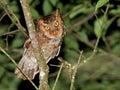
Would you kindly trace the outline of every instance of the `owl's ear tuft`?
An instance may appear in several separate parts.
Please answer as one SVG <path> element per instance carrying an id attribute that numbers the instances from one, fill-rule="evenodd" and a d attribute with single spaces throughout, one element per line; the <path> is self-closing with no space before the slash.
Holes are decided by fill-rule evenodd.
<path id="1" fill-rule="evenodd" d="M 56 9 L 55 15 L 56 17 L 60 17 L 60 10 L 58 9 Z"/>

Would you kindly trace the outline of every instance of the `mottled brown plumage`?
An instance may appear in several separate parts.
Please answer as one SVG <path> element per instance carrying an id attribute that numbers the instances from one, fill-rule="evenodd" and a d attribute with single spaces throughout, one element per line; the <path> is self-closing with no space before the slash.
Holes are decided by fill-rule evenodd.
<path id="1" fill-rule="evenodd" d="M 59 10 L 57 9 L 55 13 L 55 14 L 48 16 L 47 16 L 42 19 L 37 19 L 37 31 L 36 31 L 38 35 L 39 38 L 38 39 L 39 42 L 42 50 L 43 50 L 43 54 L 44 58 L 46 61 L 46 63 L 48 63 L 50 59 L 51 59 L 58 55 L 60 50 L 62 37 L 63 37 L 65 33 L 64 28 L 64 24 L 62 18 L 61 18 Z M 35 57 L 34 56 L 33 50 L 30 39 L 28 39 L 25 43 L 24 47 L 24 51 L 23 56 L 20 61 L 18 65 L 23 71 L 30 79 L 34 79 L 34 77 L 39 71 L 37 61 Z M 17 77 L 25 80 L 26 79 L 22 73 L 20 72 L 18 68 L 15 69 L 15 74 L 17 74 Z"/>

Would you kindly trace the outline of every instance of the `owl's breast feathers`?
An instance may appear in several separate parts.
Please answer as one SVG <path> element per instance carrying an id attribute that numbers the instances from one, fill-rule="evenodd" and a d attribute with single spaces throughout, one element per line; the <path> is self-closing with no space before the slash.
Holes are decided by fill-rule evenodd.
<path id="1" fill-rule="evenodd" d="M 60 38 L 55 38 L 51 39 L 44 37 L 46 38 L 39 38 L 39 42 L 41 46 L 41 48 L 43 51 L 44 57 L 46 61 L 46 63 L 48 63 L 50 59 L 51 59 L 58 55 L 58 54 L 60 50 L 61 43 L 62 37 Z"/>

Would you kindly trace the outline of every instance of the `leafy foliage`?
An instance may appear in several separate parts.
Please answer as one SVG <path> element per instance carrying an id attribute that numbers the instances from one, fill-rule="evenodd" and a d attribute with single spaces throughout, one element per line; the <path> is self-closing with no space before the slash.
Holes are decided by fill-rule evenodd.
<path id="1" fill-rule="evenodd" d="M 74 85 L 75 90 L 119 90 L 120 80 L 120 74 L 119 70 L 120 66 L 120 27 L 120 12 L 119 5 L 120 1 L 116 0 L 112 1 L 113 0 L 98 0 L 97 2 L 92 0 L 71 0 L 67 1 L 63 0 L 28 0 L 30 7 L 32 15 L 34 19 L 43 17 L 43 16 L 51 14 L 58 8 L 59 8 L 63 17 L 65 24 L 65 28 L 67 32 L 64 38 L 63 43 L 59 57 L 62 57 L 66 62 L 70 63 L 70 67 L 64 66 L 61 73 L 58 81 L 55 90 L 69 90 L 70 88 L 72 78 L 71 77 L 73 73 L 75 67 L 78 63 L 77 62 L 80 55 L 80 51 L 83 51 L 81 62 L 79 67 L 75 76 Z M 24 31 L 26 27 L 24 18 L 20 4 L 19 0 L 1 0 L 0 3 L 0 47 L 7 51 L 8 54 L 17 62 L 19 61 L 22 55 L 24 42 L 26 37 L 22 32 Z M 27 86 L 21 87 L 23 83 L 29 85 L 29 82 L 21 82 L 14 74 L 14 70 L 15 66 L 5 54 L 1 50 L 0 53 L 0 90 L 13 90 L 28 89 Z M 58 68 L 50 66 L 50 74 L 49 81 L 51 88 L 52 88 L 56 78 L 57 74 Z M 88 61 L 86 61 L 92 54 L 95 47 L 95 43 L 99 38 L 99 43 L 96 50 L 98 52 Z M 22 27 L 16 25 L 18 19 L 20 23 L 24 28 L 20 29 Z M 50 64 L 56 63 L 60 63 L 57 59 L 52 62 L 51 60 Z M 30 88 L 28 90 L 34 90 L 36 89 Z"/>

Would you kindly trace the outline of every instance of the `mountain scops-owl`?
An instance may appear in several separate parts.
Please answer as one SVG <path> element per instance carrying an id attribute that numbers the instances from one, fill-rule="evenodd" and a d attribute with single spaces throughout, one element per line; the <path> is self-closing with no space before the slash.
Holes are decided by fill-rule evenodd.
<path id="1" fill-rule="evenodd" d="M 64 23 L 61 16 L 60 15 L 59 9 L 57 9 L 55 13 L 53 15 L 45 16 L 45 17 L 41 19 L 37 19 L 37 27 L 36 31 L 38 35 L 39 38 L 38 39 L 40 45 L 43 52 L 44 60 L 45 58 L 46 62 L 47 64 L 50 60 L 51 59 L 58 55 L 60 50 L 61 44 L 62 39 L 65 33 L 64 27 Z M 18 62 L 18 67 L 22 69 L 21 70 L 31 79 L 34 79 L 35 75 L 39 72 L 38 64 L 36 58 L 34 56 L 33 50 L 30 39 L 26 40 L 26 41 L 24 45 L 24 50 L 23 55 L 19 63 Z M 18 68 L 15 69 L 15 74 L 17 74 L 17 77 L 22 79 L 26 80 L 26 79 L 23 74 L 22 74 Z"/>

